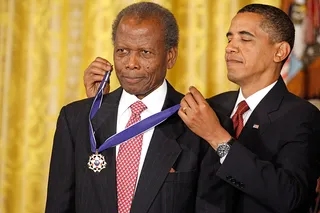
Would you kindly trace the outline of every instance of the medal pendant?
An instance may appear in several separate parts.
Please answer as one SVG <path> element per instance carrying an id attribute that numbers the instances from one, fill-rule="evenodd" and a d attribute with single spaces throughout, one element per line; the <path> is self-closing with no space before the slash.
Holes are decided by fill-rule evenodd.
<path id="1" fill-rule="evenodd" d="M 107 167 L 106 166 L 107 164 L 103 155 L 99 154 L 97 152 L 93 154 L 89 157 L 88 165 L 89 169 L 93 170 L 95 172 L 99 172 L 103 169 Z"/>

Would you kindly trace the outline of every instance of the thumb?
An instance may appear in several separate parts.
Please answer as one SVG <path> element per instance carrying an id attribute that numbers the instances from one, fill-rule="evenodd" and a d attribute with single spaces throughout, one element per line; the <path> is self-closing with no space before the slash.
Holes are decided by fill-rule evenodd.
<path id="1" fill-rule="evenodd" d="M 103 94 L 108 94 L 110 91 L 110 84 L 109 85 L 108 83 L 104 89 Z"/>

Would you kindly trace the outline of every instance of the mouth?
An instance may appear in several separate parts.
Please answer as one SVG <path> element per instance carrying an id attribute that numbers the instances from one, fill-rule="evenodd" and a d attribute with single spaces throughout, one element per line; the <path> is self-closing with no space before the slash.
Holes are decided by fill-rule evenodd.
<path id="1" fill-rule="evenodd" d="M 226 62 L 227 66 L 241 64 L 243 64 L 242 60 L 234 59 L 227 59 Z"/>
<path id="2" fill-rule="evenodd" d="M 236 64 L 243 63 L 243 60 L 241 58 L 232 56 L 230 55 L 226 55 L 226 63 L 229 64 Z"/>
<path id="3" fill-rule="evenodd" d="M 123 76 L 123 81 L 124 79 L 127 83 L 131 84 L 135 84 L 139 82 L 144 78 L 140 77 L 131 77 Z"/>

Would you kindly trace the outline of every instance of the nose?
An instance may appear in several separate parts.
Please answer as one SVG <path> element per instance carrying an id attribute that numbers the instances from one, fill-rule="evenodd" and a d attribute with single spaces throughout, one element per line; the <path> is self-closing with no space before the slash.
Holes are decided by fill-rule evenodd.
<path id="1" fill-rule="evenodd" d="M 139 60 L 139 55 L 135 52 L 133 51 L 129 54 L 127 63 L 126 68 L 129 69 L 140 69 Z"/>
<path id="2" fill-rule="evenodd" d="M 235 44 L 236 43 L 231 40 L 227 45 L 226 48 L 226 53 L 239 52 L 239 46 Z"/>

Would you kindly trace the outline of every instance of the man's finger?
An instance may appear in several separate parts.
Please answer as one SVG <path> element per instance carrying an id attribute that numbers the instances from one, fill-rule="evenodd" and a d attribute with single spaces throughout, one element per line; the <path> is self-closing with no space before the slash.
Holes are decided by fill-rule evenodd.
<path id="1" fill-rule="evenodd" d="M 185 100 L 188 105 L 189 105 L 191 109 L 194 109 L 198 107 L 198 104 L 191 93 L 187 93 L 183 99 L 184 100 Z"/>
<path id="2" fill-rule="evenodd" d="M 185 124 L 189 123 L 188 122 L 188 117 L 187 116 L 183 111 L 181 107 L 178 111 L 178 114 Z"/>
<path id="3" fill-rule="evenodd" d="M 110 84 L 107 84 L 105 88 L 104 89 L 103 95 L 104 94 L 108 94 L 110 90 Z"/>
<path id="4" fill-rule="evenodd" d="M 94 61 L 102 62 L 103 63 L 111 66 L 111 63 L 107 60 L 101 57 L 97 57 Z"/>
<path id="5" fill-rule="evenodd" d="M 93 66 L 90 70 L 89 74 L 94 75 L 99 75 L 104 76 L 106 72 L 106 71 L 100 68 L 94 67 Z"/>
<path id="6" fill-rule="evenodd" d="M 88 75 L 84 75 L 84 84 L 89 86 L 95 83 L 96 83 L 100 84 L 104 77 L 103 75 L 94 75 L 86 74 Z"/>
<path id="7" fill-rule="evenodd" d="M 104 76 L 102 75 L 94 75 L 89 78 L 88 79 L 88 83 L 96 83 L 94 82 L 100 83 L 103 79 Z"/>
<path id="8" fill-rule="evenodd" d="M 99 68 L 105 71 L 109 71 L 112 70 L 112 66 L 108 64 L 103 63 L 98 61 L 94 61 L 90 66 L 90 67 L 94 67 Z"/>
<path id="9" fill-rule="evenodd" d="M 206 102 L 206 101 L 202 94 L 193 86 L 192 85 L 189 89 L 189 90 L 193 97 L 195 101 L 199 104 L 205 102 Z"/>
<path id="10" fill-rule="evenodd" d="M 185 107 L 189 107 L 189 105 L 187 101 L 186 102 L 185 98 L 183 98 L 180 103 L 181 108 Z"/>

